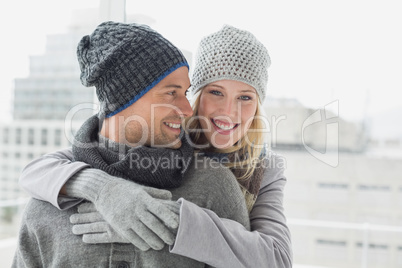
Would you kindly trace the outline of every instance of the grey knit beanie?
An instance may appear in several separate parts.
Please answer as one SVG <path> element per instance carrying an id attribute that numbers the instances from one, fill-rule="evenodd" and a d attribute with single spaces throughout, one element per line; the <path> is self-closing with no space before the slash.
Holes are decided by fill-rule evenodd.
<path id="1" fill-rule="evenodd" d="M 195 94 L 203 87 L 210 83 L 221 80 L 235 80 L 243 82 L 255 88 L 260 99 L 261 103 L 265 100 L 268 75 L 267 70 L 271 63 L 268 52 L 264 45 L 256 39 L 254 35 L 247 31 L 241 30 L 231 26 L 225 25 L 221 30 L 202 39 L 196 54 L 194 70 L 192 77 L 192 93 Z"/>
<path id="2" fill-rule="evenodd" d="M 98 26 L 91 35 L 84 36 L 78 44 L 77 55 L 81 71 L 81 81 L 84 86 L 95 86 L 97 95 L 101 105 L 101 112 L 106 118 L 114 115 L 128 107 L 136 101 L 163 79 L 178 68 L 184 66 L 188 68 L 188 64 L 185 58 L 179 49 L 172 44 L 161 35 L 146 25 L 132 24 L 128 24 L 113 22 L 104 22 Z"/>

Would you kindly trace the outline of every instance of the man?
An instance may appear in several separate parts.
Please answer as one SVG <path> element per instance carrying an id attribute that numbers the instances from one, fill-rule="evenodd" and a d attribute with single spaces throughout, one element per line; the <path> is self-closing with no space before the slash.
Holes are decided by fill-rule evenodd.
<path id="1" fill-rule="evenodd" d="M 77 54 L 81 72 L 81 81 L 86 86 L 95 86 L 101 106 L 100 113 L 88 119 L 79 130 L 73 145 L 73 159 L 82 162 L 82 170 L 67 182 L 61 192 L 69 196 L 83 198 L 92 202 L 95 208 L 89 203 L 82 204 L 79 211 L 98 211 L 93 217 L 101 216 L 111 227 L 107 234 L 111 243 L 87 244 L 94 236 L 87 235 L 83 237 L 72 234 L 73 224 L 83 220 L 75 215 L 77 208 L 68 206 L 63 212 L 48 203 L 32 199 L 27 206 L 22 221 L 18 246 L 12 267 L 193 267 L 206 267 L 203 263 L 170 253 L 166 244 L 172 245 L 179 225 L 179 209 L 191 208 L 190 201 L 215 212 L 218 216 L 238 221 L 248 228 L 249 224 L 248 215 L 243 196 L 233 175 L 228 169 L 216 167 L 213 171 L 208 169 L 208 164 L 194 163 L 192 149 L 185 139 L 181 139 L 180 123 L 184 117 L 191 116 L 192 112 L 186 97 L 186 92 L 190 85 L 188 74 L 188 64 L 180 51 L 158 33 L 143 25 L 106 22 L 98 26 L 90 36 L 84 36 L 78 45 Z M 175 200 L 182 198 L 179 202 L 170 201 L 171 197 Z M 221 180 L 215 180 L 218 171 Z M 81 233 L 76 227 L 73 233 Z"/>

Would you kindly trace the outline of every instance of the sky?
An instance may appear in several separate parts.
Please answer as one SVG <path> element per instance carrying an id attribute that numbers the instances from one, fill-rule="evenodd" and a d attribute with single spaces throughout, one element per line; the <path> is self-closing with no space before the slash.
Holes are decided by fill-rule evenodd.
<path id="1" fill-rule="evenodd" d="M 320 108 L 336 100 L 339 100 L 339 115 L 348 120 L 361 120 L 368 117 L 380 118 L 384 115 L 397 114 L 402 116 L 402 103 L 398 98 L 402 89 L 402 6 L 398 0 L 380 0 L 372 1 L 340 0 L 336 1 L 320 0 L 308 0 L 260 1 L 254 0 L 240 1 L 236 0 L 226 1 L 207 0 L 199 1 L 172 0 L 168 1 L 138 1 L 126 0 L 127 13 L 143 14 L 150 19 L 151 26 L 180 48 L 194 52 L 200 39 L 204 36 L 216 31 L 226 24 L 250 31 L 267 47 L 272 61 L 269 71 L 268 96 L 279 98 L 296 98 L 304 105 L 314 108 Z M 26 77 L 28 73 L 28 55 L 43 54 L 46 34 L 65 31 L 73 9 L 98 5 L 98 0 L 71 0 L 67 1 L 53 0 L 19 1 L 2 1 L 0 11 L 0 31 L 3 37 L 0 46 L 1 70 L 0 113 L 8 115 L 13 86 L 12 82 L 15 77 Z"/>

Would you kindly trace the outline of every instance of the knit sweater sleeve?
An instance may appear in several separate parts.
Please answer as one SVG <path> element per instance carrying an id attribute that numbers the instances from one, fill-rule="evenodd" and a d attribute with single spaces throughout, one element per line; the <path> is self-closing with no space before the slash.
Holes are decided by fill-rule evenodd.
<path id="1" fill-rule="evenodd" d="M 82 162 L 72 162 L 73 156 L 70 148 L 50 153 L 32 161 L 24 168 L 20 176 L 19 183 L 24 190 L 33 197 L 37 199 L 49 202 L 59 209 L 67 209 L 76 205 L 83 200 L 65 196 L 59 196 L 59 192 L 65 183 L 78 172 L 86 168 L 91 167 L 87 164 Z"/>
<path id="2" fill-rule="evenodd" d="M 251 231 L 246 230 L 243 226 L 236 221 L 220 218 L 210 210 L 201 208 L 189 202 L 183 202 L 181 207 L 179 232 L 171 252 L 197 260 L 218 268 L 251 267 L 275 267 L 279 268 L 292 267 L 292 254 L 290 234 L 283 211 L 283 192 L 286 180 L 283 174 L 283 159 L 276 157 L 274 159 L 275 165 L 266 169 L 261 187 L 255 204 L 250 214 Z"/>

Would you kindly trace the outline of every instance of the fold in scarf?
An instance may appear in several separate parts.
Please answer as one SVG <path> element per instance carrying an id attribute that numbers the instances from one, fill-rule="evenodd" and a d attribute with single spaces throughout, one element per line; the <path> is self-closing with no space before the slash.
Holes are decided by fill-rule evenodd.
<path id="1" fill-rule="evenodd" d="M 265 161 L 264 156 L 260 156 L 260 162 L 256 166 L 251 176 L 245 179 L 239 179 L 237 180 L 240 185 L 245 198 L 246 204 L 250 213 L 256 201 L 261 185 L 264 173 L 265 167 L 262 163 L 262 161 Z M 236 168 L 231 168 L 231 172 L 232 171 L 236 178 L 240 178 L 246 173 L 246 169 Z M 233 162 L 236 158 L 236 152 L 228 154 L 229 161 Z"/>

